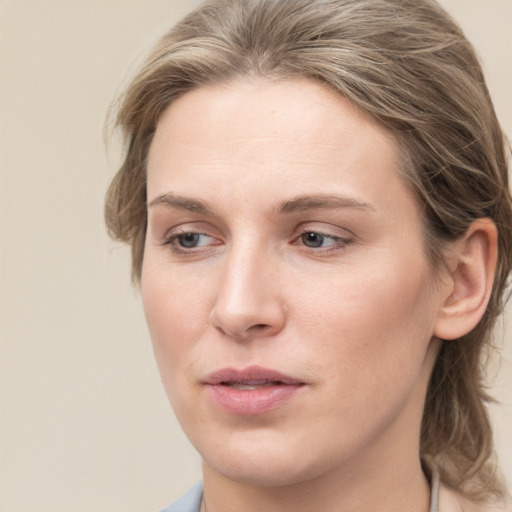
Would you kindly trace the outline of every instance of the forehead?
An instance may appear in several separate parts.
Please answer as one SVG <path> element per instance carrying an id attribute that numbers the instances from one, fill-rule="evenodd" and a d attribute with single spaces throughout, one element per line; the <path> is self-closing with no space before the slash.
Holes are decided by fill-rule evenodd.
<path id="1" fill-rule="evenodd" d="M 218 85 L 208 85 L 195 88 L 174 101 L 166 108 L 159 121 L 150 155 L 163 137 L 166 147 L 174 141 L 181 143 L 195 141 L 196 137 L 213 136 L 220 142 L 234 145 L 240 142 L 240 138 L 234 135 L 252 136 L 260 140 L 277 141 L 285 138 L 310 143 L 320 142 L 331 143 L 346 150 L 348 145 L 363 138 L 371 145 L 383 141 L 394 148 L 395 144 L 393 136 L 370 116 L 327 84 L 312 79 L 272 80 L 261 78 L 239 80 Z M 179 130 L 171 134 L 166 133 L 170 127 L 179 123 Z M 345 131 L 340 139 L 340 127 Z M 210 141 L 204 140 L 205 145 Z"/>
<path id="2" fill-rule="evenodd" d="M 373 202 L 377 196 L 391 197 L 403 185 L 398 173 L 399 149 L 392 135 L 369 116 L 327 85 L 310 79 L 270 81 L 262 79 L 246 80 L 221 85 L 200 87 L 189 92 L 169 105 L 161 117 L 148 155 L 148 201 L 160 194 L 170 192 L 194 196 L 198 194 L 212 196 L 223 194 L 231 198 L 266 188 L 264 198 L 280 200 L 282 195 L 297 196 L 306 193 L 336 193 L 361 196 L 364 202 Z"/>

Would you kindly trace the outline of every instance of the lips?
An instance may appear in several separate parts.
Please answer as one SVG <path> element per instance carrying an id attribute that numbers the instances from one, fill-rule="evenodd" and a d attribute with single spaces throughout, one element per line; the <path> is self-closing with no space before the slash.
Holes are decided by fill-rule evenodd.
<path id="1" fill-rule="evenodd" d="M 279 407 L 292 397 L 304 386 L 304 382 L 276 371 L 257 366 L 252 366 L 242 370 L 227 368 L 216 371 L 209 375 L 204 383 L 208 390 L 213 402 L 223 410 L 232 414 L 248 415 L 263 414 Z"/>
<path id="2" fill-rule="evenodd" d="M 222 369 L 209 375 L 205 381 L 206 384 L 218 385 L 229 385 L 237 383 L 244 383 L 256 386 L 266 383 L 271 383 L 291 385 L 302 384 L 302 382 L 294 378 L 273 370 L 257 366 L 251 366 L 243 370 L 238 370 L 231 368 Z"/>

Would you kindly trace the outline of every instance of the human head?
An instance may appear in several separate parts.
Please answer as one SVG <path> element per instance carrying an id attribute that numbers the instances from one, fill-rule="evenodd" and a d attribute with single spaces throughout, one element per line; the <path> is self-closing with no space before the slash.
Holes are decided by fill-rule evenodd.
<path id="1" fill-rule="evenodd" d="M 512 260 L 512 219 L 504 142 L 479 65 L 470 44 L 446 13 L 432 0 L 406 0 L 399 3 L 388 0 L 216 0 L 205 3 L 164 37 L 128 88 L 119 109 L 118 124 L 124 131 L 127 143 L 126 158 L 109 191 L 106 211 L 108 228 L 113 236 L 132 245 L 134 278 L 137 282 L 141 272 L 146 220 L 145 162 L 158 119 L 169 103 L 199 85 L 223 83 L 242 77 L 287 78 L 308 77 L 327 83 L 393 133 L 402 150 L 401 172 L 423 211 L 425 250 L 434 268 L 442 268 L 445 244 L 461 237 L 474 219 L 490 218 L 498 225 L 499 258 L 493 293 L 485 315 L 475 329 L 464 337 L 444 343 L 432 376 L 422 425 L 421 454 L 436 457 L 445 482 L 459 488 L 466 480 L 487 481 L 487 490 L 496 490 L 488 462 L 492 449 L 490 430 L 484 404 L 486 398 L 481 371 L 482 354 L 490 342 L 491 329 L 502 308 L 502 296 Z"/>

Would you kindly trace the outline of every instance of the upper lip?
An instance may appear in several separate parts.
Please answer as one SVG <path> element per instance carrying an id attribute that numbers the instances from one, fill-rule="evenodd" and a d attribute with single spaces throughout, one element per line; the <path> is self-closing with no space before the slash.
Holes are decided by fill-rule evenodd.
<path id="1" fill-rule="evenodd" d="M 305 384 L 300 380 L 295 378 L 274 370 L 254 365 L 241 370 L 233 368 L 225 368 L 215 371 L 208 375 L 204 382 L 205 384 L 216 385 L 226 383 L 251 383 L 274 382 L 291 385 Z"/>

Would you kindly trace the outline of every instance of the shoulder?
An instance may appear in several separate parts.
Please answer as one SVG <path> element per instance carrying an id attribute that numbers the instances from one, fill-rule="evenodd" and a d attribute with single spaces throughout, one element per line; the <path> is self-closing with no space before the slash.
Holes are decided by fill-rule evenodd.
<path id="1" fill-rule="evenodd" d="M 192 487 L 180 498 L 175 502 L 167 507 L 161 510 L 160 512 L 199 512 L 203 493 L 203 486 L 202 482 L 198 482 Z"/>
<path id="2" fill-rule="evenodd" d="M 510 504 L 496 504 L 476 503 L 469 500 L 460 493 L 441 484 L 439 490 L 439 512 L 511 512 Z"/>

